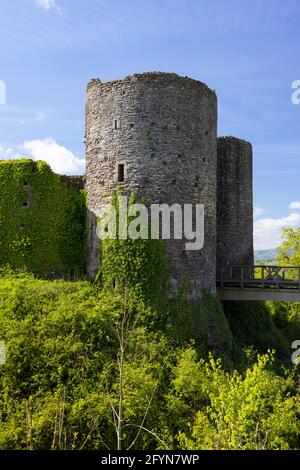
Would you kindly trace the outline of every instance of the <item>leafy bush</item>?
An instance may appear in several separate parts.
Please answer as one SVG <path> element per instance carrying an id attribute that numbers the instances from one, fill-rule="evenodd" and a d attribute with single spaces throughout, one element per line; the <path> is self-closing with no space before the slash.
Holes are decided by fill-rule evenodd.
<path id="1" fill-rule="evenodd" d="M 295 340 L 300 339 L 300 303 L 272 302 L 268 302 L 268 306 L 271 312 L 273 321 L 276 326 L 284 335 L 288 339 L 290 343 Z"/>
<path id="2" fill-rule="evenodd" d="M 173 327 L 169 320 L 163 330 L 148 324 L 152 309 L 141 300 L 116 290 L 102 290 L 87 282 L 44 281 L 35 279 L 31 274 L 4 271 L 0 278 L 0 337 L 6 345 L 6 365 L 0 365 L 0 449 L 117 449 L 121 436 L 122 448 L 145 449 L 169 448 L 200 449 L 286 449 L 299 447 L 299 393 L 296 376 L 289 374 L 279 376 L 273 369 L 273 355 L 261 356 L 244 373 L 225 369 L 218 358 L 203 359 L 201 343 L 191 347 L 188 332 L 180 342 L 171 334 Z M 117 428 L 120 402 L 122 422 L 119 434 Z M 220 329 L 225 328 L 222 319 Z"/>
<path id="3" fill-rule="evenodd" d="M 271 349 L 276 349 L 281 360 L 286 361 L 290 361 L 290 343 L 281 330 L 275 324 L 269 307 L 267 303 L 255 301 L 251 302 L 233 302 L 225 301 L 223 305 L 225 315 L 228 320 L 232 333 L 239 348 L 242 349 L 252 346 L 260 353 L 265 353 Z"/>
<path id="4" fill-rule="evenodd" d="M 186 431 L 179 430 L 179 443 L 181 448 L 186 449 L 269 449 L 286 449 L 298 447 L 300 438 L 299 419 L 300 406 L 299 391 L 295 387 L 291 376 L 279 377 L 268 367 L 272 362 L 272 354 L 258 357 L 257 362 L 242 375 L 237 372 L 229 373 L 222 369 L 220 360 L 216 360 L 211 357 L 209 362 L 196 361 L 195 352 L 191 350 L 185 350 L 180 358 L 173 383 L 174 395 L 170 395 L 170 406 L 174 406 L 174 397 L 177 414 L 185 407 L 185 414 L 192 419 L 185 425 Z"/>

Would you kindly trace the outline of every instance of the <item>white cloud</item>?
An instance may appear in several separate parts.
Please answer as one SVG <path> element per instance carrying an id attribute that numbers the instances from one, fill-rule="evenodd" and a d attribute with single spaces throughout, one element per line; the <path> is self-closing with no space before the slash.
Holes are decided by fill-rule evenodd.
<path id="1" fill-rule="evenodd" d="M 57 5 L 56 0 L 36 0 L 36 2 L 37 6 L 43 8 L 43 9 L 48 11 L 50 10 L 54 10 L 58 12 L 62 11 L 61 10 L 61 8 Z"/>
<path id="2" fill-rule="evenodd" d="M 60 145 L 52 138 L 47 138 L 43 140 L 36 139 L 38 140 L 25 141 L 22 147 L 27 153 L 28 151 L 30 157 L 35 160 L 44 160 L 49 164 L 54 172 L 62 174 L 83 174 L 85 166 L 85 161 L 79 158 L 72 152 L 65 147 Z"/>
<path id="3" fill-rule="evenodd" d="M 254 221 L 254 244 L 256 250 L 263 249 L 270 249 L 278 247 L 281 243 L 281 235 L 283 227 L 296 227 L 300 225 L 300 214 L 296 213 L 292 213 L 287 216 L 280 218 L 262 218 Z"/>
<path id="4" fill-rule="evenodd" d="M 261 216 L 265 211 L 263 208 L 258 207 L 254 207 L 253 214 L 254 218 Z"/>
<path id="5" fill-rule="evenodd" d="M 43 140 L 36 139 L 36 140 L 27 141 L 15 148 L 6 147 L 0 144 L 0 159 L 4 160 L 24 158 L 25 157 L 30 158 L 36 161 L 41 160 L 46 161 L 51 167 L 54 172 L 61 174 L 66 174 L 70 175 L 74 174 L 83 174 L 85 170 L 85 160 L 77 157 L 74 153 L 63 146 L 58 144 L 53 138 L 47 138 Z"/>
<path id="6" fill-rule="evenodd" d="M 294 210 L 300 210 L 300 201 L 294 201 L 290 203 L 289 208 L 289 209 Z"/>

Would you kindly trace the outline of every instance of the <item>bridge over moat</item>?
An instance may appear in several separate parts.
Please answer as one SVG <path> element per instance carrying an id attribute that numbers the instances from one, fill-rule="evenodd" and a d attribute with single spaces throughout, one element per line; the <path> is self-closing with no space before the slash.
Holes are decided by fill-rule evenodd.
<path id="1" fill-rule="evenodd" d="M 219 299 L 225 301 L 269 301 L 300 302 L 300 267 L 255 265 L 253 266 L 231 266 L 219 269 L 217 275 L 217 291 Z"/>

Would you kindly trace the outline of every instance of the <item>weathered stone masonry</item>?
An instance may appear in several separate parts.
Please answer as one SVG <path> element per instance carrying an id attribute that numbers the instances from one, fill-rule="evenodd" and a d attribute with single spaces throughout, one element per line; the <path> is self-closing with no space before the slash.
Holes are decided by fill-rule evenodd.
<path id="1" fill-rule="evenodd" d="M 243 140 L 232 137 L 220 137 L 218 141 L 217 190 L 218 195 L 217 204 L 217 262 L 218 268 L 225 268 L 228 266 L 254 265 L 253 244 L 253 199 L 252 176 L 252 147 L 250 143 Z"/>
<path id="2" fill-rule="evenodd" d="M 86 111 L 86 152 L 87 160 L 86 181 L 89 209 L 89 232 L 87 270 L 92 276 L 99 264 L 98 242 L 95 232 L 95 217 L 101 213 L 104 204 L 108 203 L 112 192 L 120 183 L 128 195 L 135 190 L 139 196 L 144 196 L 148 204 L 154 203 L 205 204 L 205 242 L 202 251 L 184 251 L 185 240 L 169 240 L 167 249 L 172 261 L 172 281 L 175 286 L 188 276 L 193 282 L 195 295 L 200 295 L 203 287 L 215 292 L 216 278 L 216 258 L 218 245 L 218 263 L 243 262 L 250 260 L 253 255 L 252 226 L 252 156 L 251 145 L 237 139 L 219 139 L 217 152 L 217 95 L 201 82 L 172 74 L 155 72 L 130 76 L 122 80 L 103 83 L 99 80 L 93 80 L 88 84 Z M 233 213 L 228 209 L 233 204 Z"/>

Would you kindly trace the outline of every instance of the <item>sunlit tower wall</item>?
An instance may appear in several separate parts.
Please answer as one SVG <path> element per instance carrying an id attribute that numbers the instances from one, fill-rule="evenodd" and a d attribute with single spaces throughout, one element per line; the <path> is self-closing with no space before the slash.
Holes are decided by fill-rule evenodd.
<path id="1" fill-rule="evenodd" d="M 154 72 L 133 75 L 121 80 L 103 83 L 99 80 L 92 80 L 87 86 L 86 120 L 86 153 L 87 159 L 86 182 L 89 212 L 89 231 L 87 271 L 92 276 L 99 263 L 98 249 L 99 244 L 95 235 L 95 216 L 101 214 L 103 205 L 109 201 L 112 191 L 121 185 L 129 196 L 134 190 L 139 197 L 144 196 L 147 205 L 155 203 L 171 205 L 175 203 L 205 204 L 205 239 L 203 249 L 199 251 L 185 251 L 185 240 L 171 240 L 167 242 L 167 251 L 172 263 L 171 281 L 175 288 L 185 279 L 191 279 L 194 295 L 200 296 L 203 288 L 215 291 L 216 269 L 217 138 L 217 95 L 203 83 L 189 78 L 167 73 Z"/>
<path id="2" fill-rule="evenodd" d="M 218 138 L 217 153 L 218 162 L 217 167 L 217 188 L 218 195 L 217 202 L 217 265 L 218 271 L 229 266 L 239 266 L 246 265 L 251 266 L 254 264 L 253 243 L 253 190 L 252 147 L 250 143 L 240 139 L 232 137 L 222 137 Z"/>

